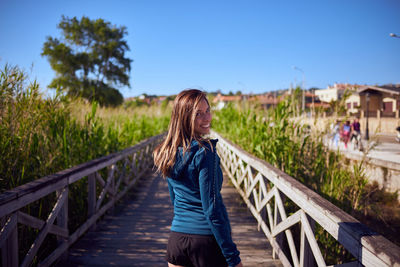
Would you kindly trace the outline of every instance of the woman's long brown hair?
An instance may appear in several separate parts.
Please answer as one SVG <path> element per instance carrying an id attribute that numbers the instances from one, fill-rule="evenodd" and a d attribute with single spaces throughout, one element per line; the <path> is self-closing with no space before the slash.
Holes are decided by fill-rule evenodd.
<path id="1" fill-rule="evenodd" d="M 190 144 L 193 139 L 197 140 L 201 146 L 201 137 L 196 135 L 194 131 L 194 124 L 197 110 L 200 102 L 204 99 L 209 104 L 205 93 L 196 89 L 189 89 L 183 91 L 178 94 L 174 101 L 173 108 L 166 138 L 164 140 L 153 152 L 154 162 L 156 169 L 164 178 L 168 176 L 175 163 L 176 152 L 179 146 L 183 147 L 184 154 L 190 148 Z"/>

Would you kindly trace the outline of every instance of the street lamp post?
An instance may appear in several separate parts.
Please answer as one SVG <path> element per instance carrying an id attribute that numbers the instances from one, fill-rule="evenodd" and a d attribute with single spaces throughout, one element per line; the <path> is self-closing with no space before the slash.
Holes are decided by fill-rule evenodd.
<path id="1" fill-rule="evenodd" d="M 368 122 L 369 114 L 369 99 L 370 101 L 369 97 L 370 97 L 369 93 L 366 93 L 366 127 L 365 140 L 369 140 L 369 126 Z"/>
<path id="2" fill-rule="evenodd" d="M 305 110 L 305 91 L 304 93 L 305 87 L 304 89 L 305 83 L 305 78 L 304 71 L 301 69 L 295 66 L 293 66 L 293 69 L 300 71 L 302 74 L 302 79 L 303 77 L 302 82 L 302 110 L 303 114 Z"/>

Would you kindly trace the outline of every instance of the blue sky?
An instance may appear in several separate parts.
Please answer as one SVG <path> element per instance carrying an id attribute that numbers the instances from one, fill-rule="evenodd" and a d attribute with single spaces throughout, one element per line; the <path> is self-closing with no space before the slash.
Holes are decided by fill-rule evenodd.
<path id="1" fill-rule="evenodd" d="M 0 67 L 7 63 L 20 66 L 45 89 L 55 75 L 46 58 L 39 56 L 47 36 L 60 37 L 60 32 L 56 27 L 62 15 L 80 18 L 84 15 L 92 19 L 102 18 L 118 26 L 126 26 L 128 31 L 126 38 L 130 49 L 127 55 L 133 60 L 130 83 L 132 87 L 119 89 L 125 97 L 136 96 L 143 93 L 162 95 L 175 94 L 186 88 L 197 88 L 210 91 L 257 93 L 287 88 L 292 84 L 301 84 L 304 72 L 305 88 L 316 87 L 323 88 L 336 82 L 341 83 L 373 84 L 400 83 L 400 38 L 389 37 L 389 33 L 400 33 L 400 0 L 330 0 L 320 1 L 216 0 L 211 1 L 165 0 L 59 1 L 0 0 Z"/>

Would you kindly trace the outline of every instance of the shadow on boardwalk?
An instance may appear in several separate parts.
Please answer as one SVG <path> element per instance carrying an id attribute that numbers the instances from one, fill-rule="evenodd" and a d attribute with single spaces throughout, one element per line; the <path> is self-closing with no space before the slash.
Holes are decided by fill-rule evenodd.
<path id="1" fill-rule="evenodd" d="M 123 203 L 116 207 L 112 215 L 108 215 L 97 224 L 96 230 L 88 233 L 70 248 L 67 261 L 55 265 L 60 266 L 168 266 L 164 259 L 173 213 L 166 182 L 154 173 L 150 172 L 142 178 L 131 192 L 123 199 Z M 233 237 L 239 248 L 243 262 L 246 267 L 253 266 L 282 266 L 278 260 L 272 260 L 272 250 L 266 238 L 262 233 L 257 231 L 257 223 L 240 199 L 239 195 L 232 186 L 225 184 L 223 190 L 223 197 L 231 220 Z"/>

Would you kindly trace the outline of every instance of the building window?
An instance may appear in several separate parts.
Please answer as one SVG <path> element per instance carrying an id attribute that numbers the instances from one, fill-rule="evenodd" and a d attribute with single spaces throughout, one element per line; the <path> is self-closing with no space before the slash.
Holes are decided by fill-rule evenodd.
<path id="1" fill-rule="evenodd" d="M 386 112 L 393 112 L 393 103 L 391 102 L 383 102 L 383 111 Z"/>
<path id="2" fill-rule="evenodd" d="M 347 109 L 351 109 L 351 103 L 347 103 Z"/>

